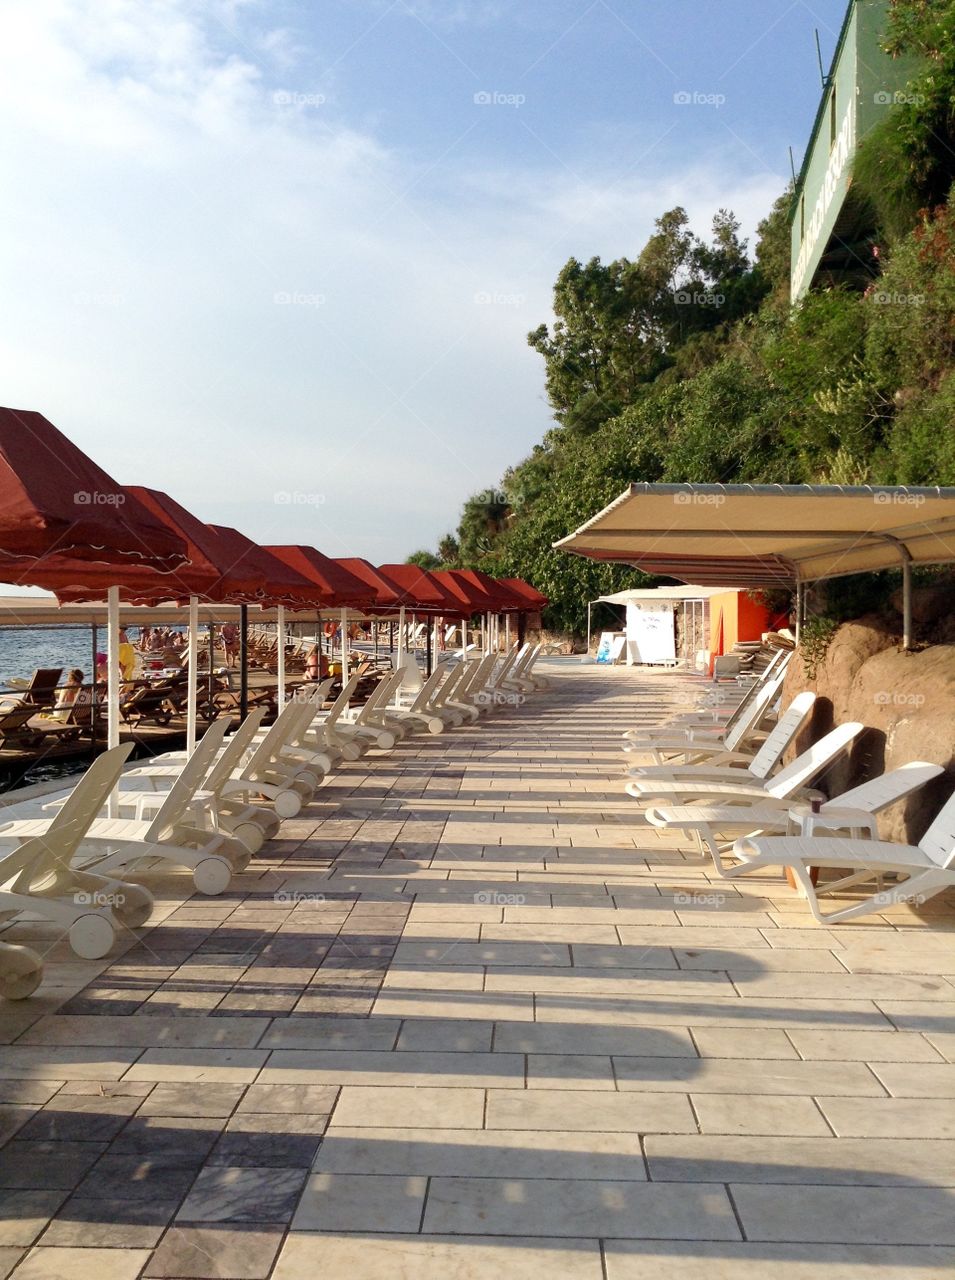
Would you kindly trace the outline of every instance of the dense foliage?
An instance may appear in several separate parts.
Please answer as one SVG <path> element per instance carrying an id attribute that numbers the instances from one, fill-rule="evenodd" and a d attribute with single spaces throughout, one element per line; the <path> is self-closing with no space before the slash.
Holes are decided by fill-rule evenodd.
<path id="1" fill-rule="evenodd" d="M 720 210 L 706 239 L 694 234 L 681 207 L 665 213 L 637 260 L 567 262 L 553 291 L 555 322 L 530 332 L 528 342 L 542 357 L 555 426 L 529 456 L 506 473 L 497 491 L 475 495 L 465 504 L 457 534 L 441 540 L 437 560 L 525 577 L 550 596 L 549 624 L 580 632 L 588 600 L 641 578 L 631 569 L 588 562 L 553 550 L 552 545 L 608 503 L 632 480 L 955 484 L 955 81 L 955 0 L 893 0 L 885 46 L 892 55 L 916 55 L 918 70 L 898 104 L 861 147 L 855 171 L 874 211 L 881 274 L 865 287 L 822 289 L 789 306 L 789 193 L 782 195 L 760 227 L 752 260 L 733 214 Z"/>

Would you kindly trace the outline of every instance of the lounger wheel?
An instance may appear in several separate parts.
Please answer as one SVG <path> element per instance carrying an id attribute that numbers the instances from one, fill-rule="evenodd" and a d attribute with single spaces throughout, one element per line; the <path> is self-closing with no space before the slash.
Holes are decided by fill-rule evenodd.
<path id="1" fill-rule="evenodd" d="M 205 895 L 214 896 L 223 892 L 229 887 L 233 873 L 233 869 L 228 860 L 217 855 L 213 855 L 203 859 L 197 864 L 193 871 L 193 879 L 196 889 Z"/>
<path id="2" fill-rule="evenodd" d="M 274 811 L 280 818 L 287 819 L 294 818 L 302 809 L 302 798 L 295 791 L 282 791 L 274 799 Z"/>
<path id="3" fill-rule="evenodd" d="M 116 903 L 112 908 L 112 914 L 118 924 L 128 929 L 137 929 L 146 923 L 152 913 L 154 902 L 153 895 L 141 886 L 127 885 L 117 897 Z"/>
<path id="4" fill-rule="evenodd" d="M 31 996 L 41 984 L 43 975 L 43 964 L 41 958 L 33 951 L 25 946 L 10 944 L 0 944 L 0 997 L 10 1000 L 20 1000 Z"/>
<path id="5" fill-rule="evenodd" d="M 262 830 L 257 824 L 249 822 L 242 822 L 235 827 L 231 834 L 241 842 L 251 854 L 258 852 L 266 840 Z"/>
<path id="6" fill-rule="evenodd" d="M 387 730 L 382 730 L 377 733 L 375 740 L 376 745 L 379 749 L 390 751 L 396 744 L 396 735 Z"/>
<path id="7" fill-rule="evenodd" d="M 434 735 L 441 735 L 445 730 L 445 725 L 443 721 L 436 717 L 431 717 L 428 722 L 428 728 L 430 733 Z"/>
<path id="8" fill-rule="evenodd" d="M 101 958 L 107 954 L 113 945 L 115 935 L 113 924 L 105 915 L 88 913 L 77 918 L 70 927 L 68 937 L 73 950 L 80 958 L 93 960 Z"/>
<path id="9" fill-rule="evenodd" d="M 360 747 L 353 742 L 349 741 L 342 744 L 340 749 L 343 758 L 350 762 L 354 762 L 361 758 L 362 752 Z"/>

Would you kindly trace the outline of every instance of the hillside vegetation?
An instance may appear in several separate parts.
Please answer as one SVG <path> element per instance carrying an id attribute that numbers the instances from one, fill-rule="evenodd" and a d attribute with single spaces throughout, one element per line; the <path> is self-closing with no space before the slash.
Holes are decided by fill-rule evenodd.
<path id="1" fill-rule="evenodd" d="M 552 545 L 617 496 L 632 481 L 955 484 L 955 62 L 955 0 L 895 0 L 885 40 L 890 54 L 917 53 L 921 70 L 860 149 L 854 182 L 871 204 L 877 233 L 873 256 L 882 271 L 859 287 L 818 289 L 793 308 L 789 296 L 789 192 L 768 211 L 751 254 L 732 212 L 721 210 L 704 236 L 693 230 L 682 207 L 662 213 L 653 235 L 635 259 L 568 261 L 553 288 L 555 322 L 530 332 L 528 342 L 541 355 L 554 426 L 528 456 L 507 471 L 495 492 L 475 495 L 464 504 L 457 533 L 446 535 L 435 552 L 415 553 L 420 563 L 471 566 L 528 579 L 552 598 L 546 621 L 556 629 L 582 630 L 587 600 L 635 581 L 635 571 L 553 552 Z"/>

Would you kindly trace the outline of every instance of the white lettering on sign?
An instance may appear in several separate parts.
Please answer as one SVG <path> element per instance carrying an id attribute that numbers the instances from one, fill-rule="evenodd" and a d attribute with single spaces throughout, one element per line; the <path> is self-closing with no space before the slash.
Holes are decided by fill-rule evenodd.
<path id="1" fill-rule="evenodd" d="M 792 297 L 796 297 L 800 291 L 811 259 L 814 253 L 839 182 L 854 150 L 855 140 L 855 102 L 851 99 L 835 142 L 832 148 L 827 168 L 815 206 L 806 227 L 801 249 L 792 273 L 791 283 Z"/>

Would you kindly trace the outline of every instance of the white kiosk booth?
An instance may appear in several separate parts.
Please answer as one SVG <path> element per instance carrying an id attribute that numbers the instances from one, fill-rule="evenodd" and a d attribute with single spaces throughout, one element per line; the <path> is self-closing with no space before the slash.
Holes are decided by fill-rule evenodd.
<path id="1" fill-rule="evenodd" d="M 588 605 L 588 652 L 590 640 L 590 618 L 592 604 L 605 603 L 625 608 L 625 658 L 627 665 L 704 666 L 709 663 L 709 597 L 725 592 L 725 589 L 678 585 L 646 589 L 629 590 L 599 598 Z"/>

